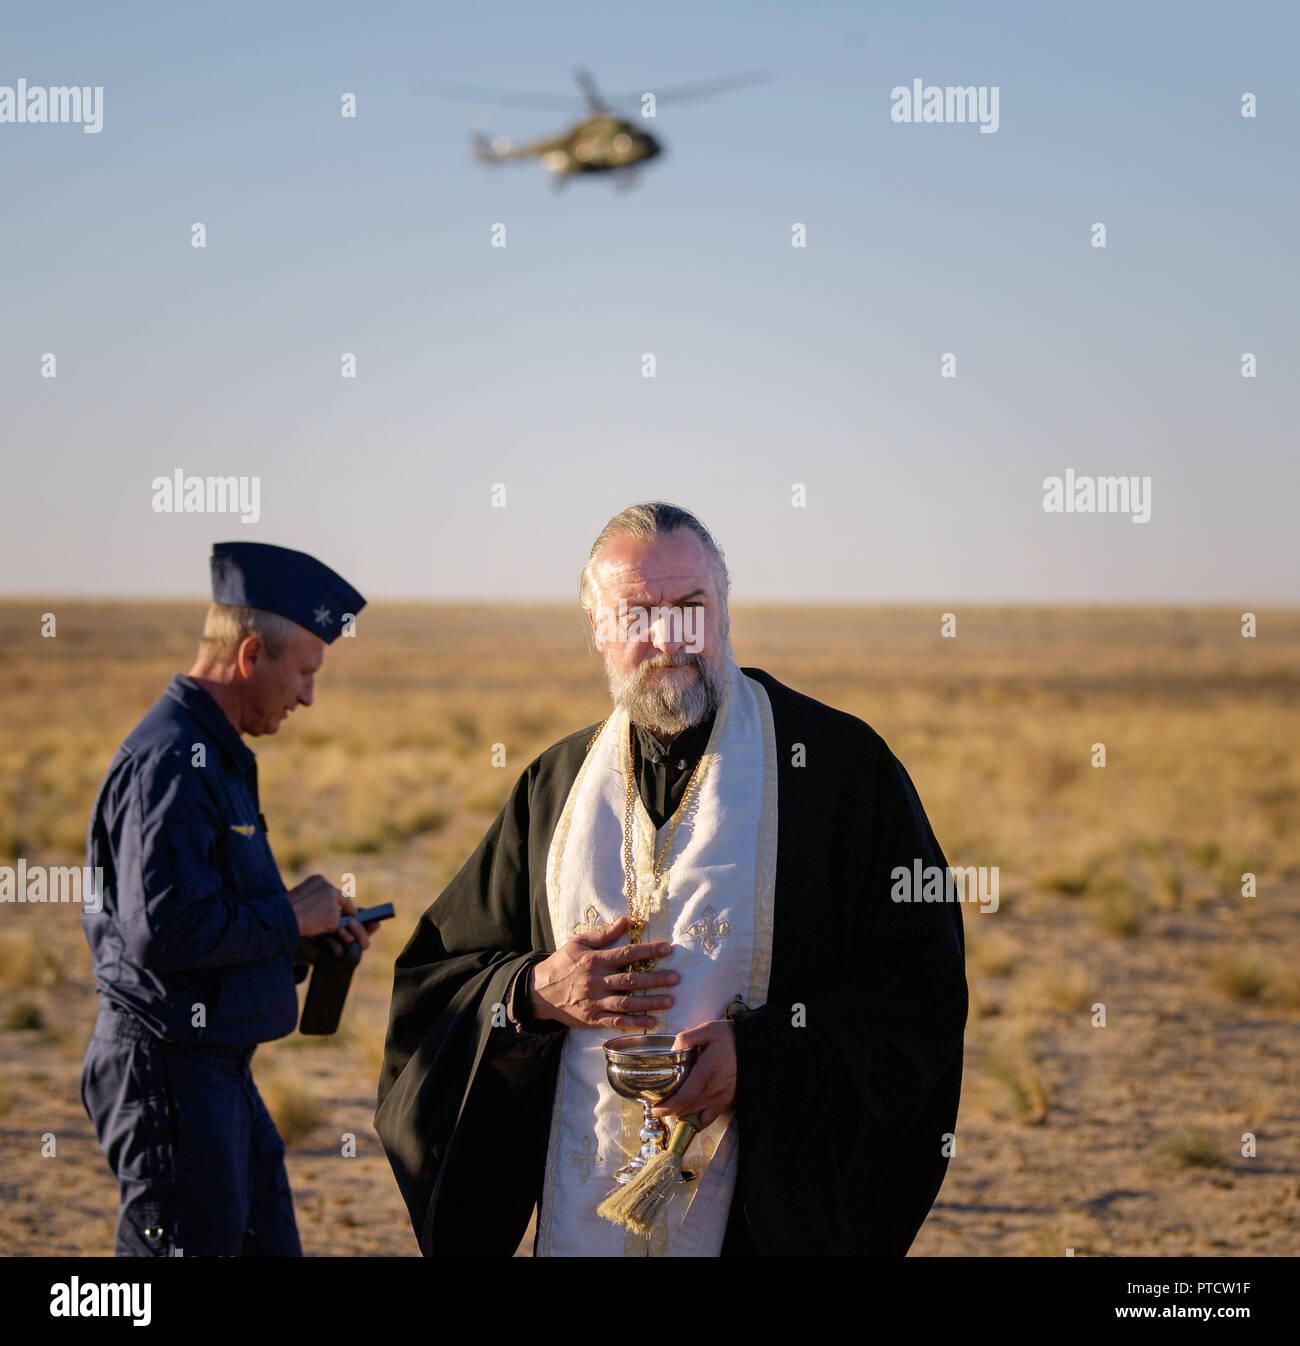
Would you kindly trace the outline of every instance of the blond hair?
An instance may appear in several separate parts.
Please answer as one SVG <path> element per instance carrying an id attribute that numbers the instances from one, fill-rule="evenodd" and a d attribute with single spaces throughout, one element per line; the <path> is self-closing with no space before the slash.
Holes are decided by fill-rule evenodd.
<path id="1" fill-rule="evenodd" d="M 253 636 L 261 637 L 269 659 L 276 660 L 285 654 L 297 623 L 278 614 L 251 607 L 223 604 L 213 602 L 206 615 L 201 641 L 201 655 L 215 661 L 222 662 L 232 659 L 244 639 Z"/>

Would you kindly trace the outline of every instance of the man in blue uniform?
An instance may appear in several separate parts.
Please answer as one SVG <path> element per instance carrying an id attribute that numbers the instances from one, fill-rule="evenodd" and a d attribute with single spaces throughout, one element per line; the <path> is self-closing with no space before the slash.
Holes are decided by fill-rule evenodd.
<path id="1" fill-rule="evenodd" d="M 103 869 L 102 905 L 82 915 L 102 1005 L 82 1072 L 82 1098 L 122 1191 L 114 1251 L 120 1256 L 302 1255 L 284 1162 L 284 1146 L 250 1076 L 254 1046 L 293 1032 L 299 1013 L 295 986 L 328 939 L 368 945 L 367 930 L 346 918 L 357 909 L 319 874 L 287 892 L 268 843 L 259 804 L 256 759 L 240 736 L 273 734 L 298 705 L 309 706 L 326 646 L 348 628 L 366 600 L 335 572 L 304 553 L 261 543 L 216 543 L 211 557 L 212 599 L 197 660 L 187 676 L 178 676 L 118 750 L 100 787 L 88 832 L 88 864 Z"/>

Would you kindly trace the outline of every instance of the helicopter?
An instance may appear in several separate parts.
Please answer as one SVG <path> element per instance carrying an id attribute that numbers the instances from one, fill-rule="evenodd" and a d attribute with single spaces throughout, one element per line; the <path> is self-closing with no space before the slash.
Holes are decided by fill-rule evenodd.
<path id="1" fill-rule="evenodd" d="M 652 91 L 621 95 L 607 102 L 586 70 L 580 67 L 573 72 L 590 114 L 559 134 L 515 146 L 502 135 L 490 136 L 478 131 L 471 139 L 472 154 L 480 162 L 493 165 L 535 157 L 554 177 L 554 185 L 560 189 L 573 176 L 585 174 L 613 174 L 618 186 L 632 185 L 638 166 L 662 154 L 664 147 L 652 133 L 616 112 L 611 104 L 640 102 L 642 121 L 654 117 L 658 104 L 704 97 L 771 78 L 767 71 L 754 71 Z M 423 80 L 417 88 L 435 96 L 528 107 L 571 108 L 572 96 L 519 94 Z"/>

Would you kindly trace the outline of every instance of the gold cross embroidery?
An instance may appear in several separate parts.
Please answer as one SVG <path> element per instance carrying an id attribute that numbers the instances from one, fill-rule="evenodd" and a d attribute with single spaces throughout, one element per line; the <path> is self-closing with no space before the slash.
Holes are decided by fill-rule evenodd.
<path id="1" fill-rule="evenodd" d="M 685 929 L 686 935 L 701 939 L 701 947 L 706 954 L 711 954 L 720 947 L 720 940 L 734 931 L 734 927 L 724 919 L 720 922 L 713 908 L 708 906 L 697 921 Z"/>
<path id="2" fill-rule="evenodd" d="M 590 1177 L 592 1168 L 602 1162 L 602 1157 L 594 1148 L 594 1143 L 591 1137 L 583 1135 L 580 1150 L 573 1153 L 569 1156 L 569 1161 L 578 1168 L 580 1181 L 585 1183 Z"/>
<path id="3" fill-rule="evenodd" d="M 584 914 L 585 920 L 572 925 L 571 933 L 575 936 L 586 934 L 603 927 L 606 923 L 600 912 L 593 906 L 589 906 Z"/>

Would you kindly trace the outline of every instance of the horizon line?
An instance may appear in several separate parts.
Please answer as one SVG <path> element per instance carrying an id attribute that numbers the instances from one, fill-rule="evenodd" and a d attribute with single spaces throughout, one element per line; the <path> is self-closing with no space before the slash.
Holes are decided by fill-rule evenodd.
<path id="1" fill-rule="evenodd" d="M 761 607 L 858 608 L 871 607 L 892 608 L 927 607 L 944 604 L 979 607 L 1044 608 L 1056 607 L 1165 608 L 1181 607 L 1235 609 L 1243 603 L 1253 603 L 1254 608 L 1300 608 L 1300 599 L 1192 598 L 1128 597 L 1124 598 L 1076 597 L 1053 599 L 1027 598 L 1002 598 L 924 597 L 900 599 L 874 598 L 800 598 L 760 596 L 729 600 L 729 608 Z M 365 608 L 372 609 L 378 605 L 419 606 L 571 607 L 576 612 L 582 612 L 576 598 L 463 595 L 416 596 L 383 595 L 366 599 Z M 213 601 L 210 596 L 147 594 L 64 593 L 60 594 L 13 593 L 0 592 L 0 604 L 68 602 L 82 604 L 183 604 L 208 605 Z"/>

